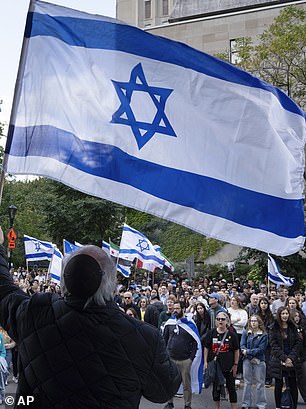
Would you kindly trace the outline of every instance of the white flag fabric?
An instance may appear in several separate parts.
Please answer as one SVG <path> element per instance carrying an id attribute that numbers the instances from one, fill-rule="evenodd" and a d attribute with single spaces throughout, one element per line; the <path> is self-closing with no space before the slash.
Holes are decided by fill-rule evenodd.
<path id="1" fill-rule="evenodd" d="M 118 263 L 117 266 L 117 271 L 121 273 L 123 276 L 127 278 L 128 277 L 131 275 L 131 270 L 129 266 L 126 266 Z"/>
<path id="2" fill-rule="evenodd" d="M 144 262 L 138 259 L 136 261 L 135 268 L 137 268 L 147 270 L 151 272 L 154 272 L 156 268 L 157 267 L 155 263 L 149 262 Z"/>
<path id="3" fill-rule="evenodd" d="M 281 255 L 296 253 L 304 245 L 303 173 L 304 169 L 305 119 L 303 111 L 281 91 L 246 72 L 186 45 L 156 36 L 112 19 L 84 13 L 41 1 L 34 1 L 31 6 L 25 32 L 25 40 L 5 152 L 4 169 L 11 174 L 32 174 L 50 177 L 77 189 L 181 224 L 205 235 L 224 241 Z"/>
<path id="4" fill-rule="evenodd" d="M 164 260 L 160 256 L 148 238 L 140 232 L 132 228 L 126 224 L 124 224 L 122 234 L 119 251 L 119 258 L 120 258 L 132 261 L 136 258 L 146 263 L 154 263 L 158 267 L 162 268 L 164 264 Z"/>
<path id="5" fill-rule="evenodd" d="M 42 241 L 30 236 L 26 235 L 24 235 L 25 256 L 27 261 L 51 260 L 54 250 L 55 246 L 52 242 Z"/>
<path id="6" fill-rule="evenodd" d="M 281 274 L 279 270 L 278 266 L 274 259 L 268 253 L 268 279 L 279 287 L 281 285 L 285 285 L 283 286 L 289 287 L 293 285 L 295 280 L 294 278 L 287 277 Z"/>
<path id="7" fill-rule="evenodd" d="M 102 248 L 107 254 L 116 258 L 118 258 L 119 254 L 119 246 L 118 246 L 113 243 L 107 243 L 107 242 L 103 240 L 102 243 Z"/>
<path id="8" fill-rule="evenodd" d="M 49 267 L 49 274 L 51 278 L 51 281 L 60 284 L 61 275 L 62 267 L 63 254 L 56 248 L 55 247 Z"/>
<path id="9" fill-rule="evenodd" d="M 160 257 L 164 259 L 164 265 L 169 268 L 173 273 L 175 269 L 175 268 L 173 264 L 161 251 L 161 250 L 160 246 L 156 245 L 154 245 L 155 250 L 160 254 Z"/>

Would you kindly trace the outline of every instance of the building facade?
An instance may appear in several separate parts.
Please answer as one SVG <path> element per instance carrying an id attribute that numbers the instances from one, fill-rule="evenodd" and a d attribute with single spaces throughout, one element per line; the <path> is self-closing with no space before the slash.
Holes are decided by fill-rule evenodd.
<path id="1" fill-rule="evenodd" d="M 222 52 L 229 52 L 231 61 L 234 62 L 235 54 L 235 39 L 245 37 L 252 37 L 255 42 L 257 37 L 271 24 L 282 8 L 291 5 L 306 8 L 306 0 L 269 0 L 148 0 L 117 0 L 117 18 L 129 24 L 137 26 L 157 35 L 179 41 L 212 55 Z"/>

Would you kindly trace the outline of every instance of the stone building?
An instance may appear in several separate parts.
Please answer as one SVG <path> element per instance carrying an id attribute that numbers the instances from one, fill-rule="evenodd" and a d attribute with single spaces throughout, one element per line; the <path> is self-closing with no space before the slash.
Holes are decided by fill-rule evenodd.
<path id="1" fill-rule="evenodd" d="M 229 51 L 231 62 L 235 62 L 235 39 L 243 37 L 252 37 L 256 42 L 256 37 L 268 27 L 279 13 L 281 9 L 289 5 L 297 5 L 306 9 L 306 0 L 187 0 L 117 0 L 117 18 L 126 22 L 144 29 L 154 34 L 180 41 L 210 54 Z"/>

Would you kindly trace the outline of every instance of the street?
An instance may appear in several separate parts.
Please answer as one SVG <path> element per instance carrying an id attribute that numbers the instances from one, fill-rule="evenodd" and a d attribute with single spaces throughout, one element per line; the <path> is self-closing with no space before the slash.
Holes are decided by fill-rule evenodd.
<path id="1" fill-rule="evenodd" d="M 214 409 L 215 407 L 211 394 L 211 388 L 207 390 L 203 390 L 201 395 L 193 395 L 192 402 L 192 409 Z M 139 409 L 163 409 L 166 404 L 155 404 L 143 398 L 139 407 Z M 274 396 L 274 387 L 266 389 L 268 405 L 267 404 L 267 409 L 275 409 Z M 6 391 L 6 397 L 10 395 L 15 393 L 17 385 L 11 381 L 8 385 Z M 184 402 L 183 398 L 174 398 L 174 409 L 184 409 Z M 241 402 L 243 386 L 241 386 L 238 391 L 238 408 L 241 408 Z M 305 404 L 302 399 L 299 395 L 298 409 L 306 408 L 306 404 Z M 227 401 L 221 401 L 221 409 L 230 408 L 230 403 Z M 3 407 L 11 408 L 12 406 L 2 404 L 0 408 L 5 408 Z M 255 388 L 252 389 L 255 391 Z"/>
<path id="2" fill-rule="evenodd" d="M 214 403 L 212 399 L 212 392 L 210 387 L 208 390 L 203 390 L 201 395 L 193 395 L 192 400 L 192 409 L 215 409 Z M 144 399 L 142 399 L 139 409 L 162 409 L 166 404 L 154 404 Z M 268 402 L 267 409 L 275 409 L 274 394 L 274 387 L 266 389 L 267 399 Z M 184 409 L 184 402 L 183 398 L 174 398 L 174 409 Z M 241 400 L 242 396 L 243 386 L 241 386 L 238 391 L 238 408 L 241 408 Z M 221 409 L 230 409 L 230 403 L 227 401 L 221 401 Z M 301 396 L 299 396 L 298 408 L 306 408 L 306 404 L 302 400 Z M 253 404 L 252 408 L 256 408 Z M 253 388 L 254 393 L 256 388 Z"/>

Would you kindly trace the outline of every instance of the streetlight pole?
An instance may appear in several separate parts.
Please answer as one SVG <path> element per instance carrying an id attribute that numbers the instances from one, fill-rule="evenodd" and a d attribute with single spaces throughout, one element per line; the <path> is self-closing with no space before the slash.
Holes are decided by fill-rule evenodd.
<path id="1" fill-rule="evenodd" d="M 15 236 L 14 240 L 11 241 L 14 241 L 16 237 L 14 232 L 13 229 L 14 220 L 16 215 L 17 209 L 17 207 L 13 205 L 10 205 L 8 208 L 9 222 L 9 232 L 8 236 L 12 235 L 12 240 L 14 236 Z M 12 246 L 10 246 L 10 239 L 9 237 L 8 254 L 8 258 L 9 270 L 11 269 L 12 265 L 12 250 L 14 247 Z M 14 245 L 15 246 L 15 242 Z"/>

